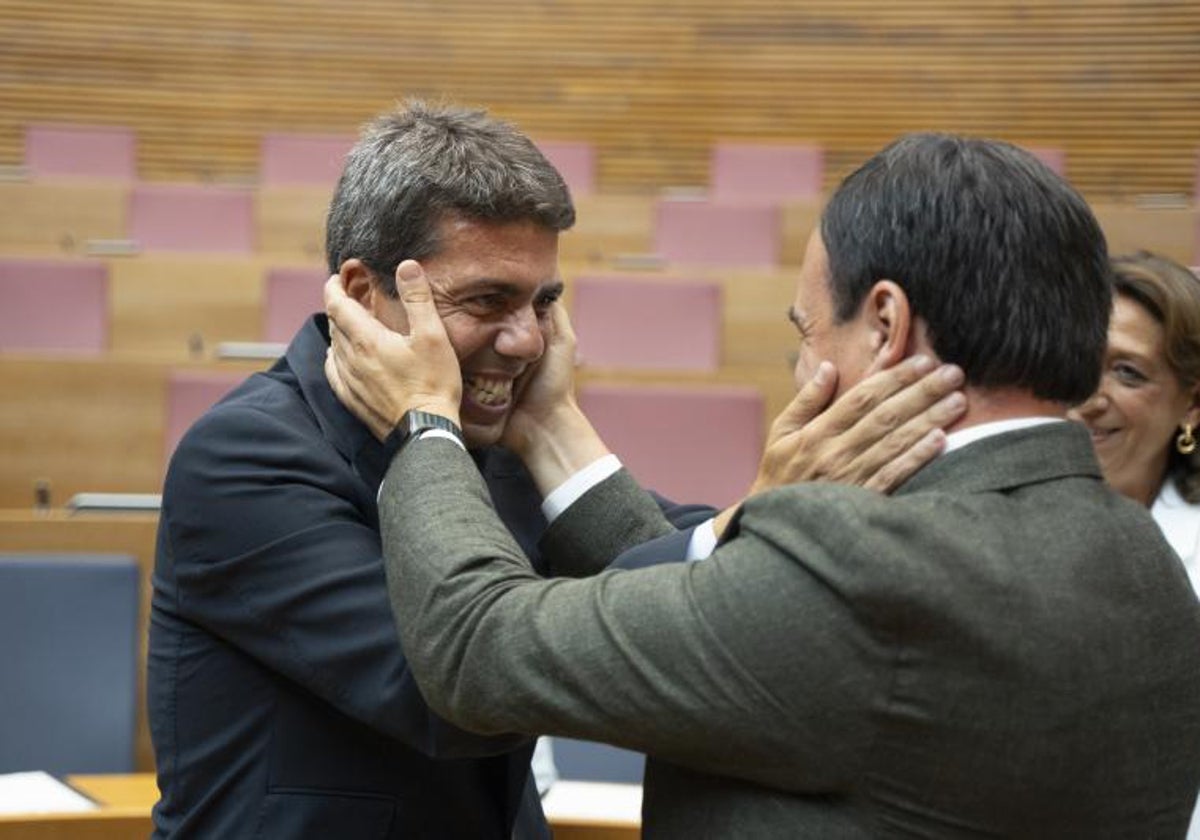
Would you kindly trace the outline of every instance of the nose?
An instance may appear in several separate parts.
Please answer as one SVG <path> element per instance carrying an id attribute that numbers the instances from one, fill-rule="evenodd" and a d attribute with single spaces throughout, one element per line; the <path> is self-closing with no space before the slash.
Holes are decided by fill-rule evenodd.
<path id="1" fill-rule="evenodd" d="M 1105 412 L 1109 405 L 1108 397 L 1104 392 L 1102 383 L 1101 388 L 1085 401 L 1068 412 L 1068 416 L 1077 420 L 1088 420 L 1097 417 Z"/>
<path id="2" fill-rule="evenodd" d="M 540 322 L 532 306 L 526 306 L 511 312 L 502 327 L 496 338 L 495 349 L 498 354 L 526 362 L 539 360 L 545 349 L 545 339 Z"/>

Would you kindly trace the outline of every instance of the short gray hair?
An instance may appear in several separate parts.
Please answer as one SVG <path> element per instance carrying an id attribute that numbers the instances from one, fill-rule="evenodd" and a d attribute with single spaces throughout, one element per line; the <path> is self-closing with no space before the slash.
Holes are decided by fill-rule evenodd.
<path id="1" fill-rule="evenodd" d="M 456 214 L 479 221 L 502 222 L 531 221 L 557 233 L 573 226 L 576 212 L 563 178 L 528 138 L 512 125 L 493 118 L 483 111 L 411 100 L 369 122 L 349 155 L 333 196 L 327 220 L 326 248 L 329 271 L 335 274 L 346 259 L 358 258 L 373 271 L 386 294 L 395 295 L 394 274 L 396 266 L 405 259 L 424 259 L 439 253 L 438 225 L 446 216 Z"/>

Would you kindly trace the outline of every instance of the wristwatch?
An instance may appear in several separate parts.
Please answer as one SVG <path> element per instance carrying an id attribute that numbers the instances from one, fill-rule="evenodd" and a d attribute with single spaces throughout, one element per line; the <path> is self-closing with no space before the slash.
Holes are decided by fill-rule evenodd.
<path id="1" fill-rule="evenodd" d="M 458 425 L 444 416 L 419 410 L 413 409 L 405 412 L 384 442 L 385 451 L 389 459 L 399 452 L 408 442 L 418 437 L 424 432 L 437 429 L 450 433 L 465 447 L 462 432 Z"/>

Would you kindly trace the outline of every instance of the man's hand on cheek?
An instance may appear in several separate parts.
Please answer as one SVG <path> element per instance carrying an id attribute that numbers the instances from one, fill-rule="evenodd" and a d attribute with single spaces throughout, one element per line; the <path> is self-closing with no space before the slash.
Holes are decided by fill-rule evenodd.
<path id="1" fill-rule="evenodd" d="M 518 452 L 523 450 L 526 436 L 536 434 L 553 420 L 554 415 L 566 409 L 574 409 L 575 336 L 562 303 L 558 302 L 551 305 L 545 317 L 547 321 L 545 350 L 541 358 L 527 369 L 517 382 L 515 390 L 516 402 L 505 431 L 504 443 Z"/>
<path id="2" fill-rule="evenodd" d="M 396 287 L 410 328 L 407 336 L 388 329 L 346 293 L 338 276 L 332 276 L 325 286 L 325 305 L 330 318 L 331 345 L 324 368 L 336 396 L 381 440 L 385 439 L 406 411 L 416 409 L 438 414 L 458 423 L 462 383 L 458 362 L 436 309 L 425 273 L 416 261 L 402 261 L 396 272 Z"/>

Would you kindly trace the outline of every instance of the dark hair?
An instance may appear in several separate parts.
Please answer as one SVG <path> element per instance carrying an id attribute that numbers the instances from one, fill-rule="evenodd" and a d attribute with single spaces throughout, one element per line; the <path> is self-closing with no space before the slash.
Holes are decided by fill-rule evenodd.
<path id="1" fill-rule="evenodd" d="M 1200 382 L 1200 279 L 1187 268 L 1165 257 L 1144 251 L 1114 258 L 1112 262 L 1115 291 L 1142 306 L 1163 328 L 1165 361 L 1182 386 L 1188 390 Z M 1178 452 L 1172 441 L 1165 441 L 1169 450 L 1168 475 L 1174 480 L 1181 495 L 1189 502 L 1200 502 L 1200 451 L 1185 455 Z"/>
<path id="2" fill-rule="evenodd" d="M 403 259 L 423 259 L 439 253 L 438 225 L 449 213 L 488 222 L 532 221 L 556 232 L 571 228 L 576 212 L 564 180 L 528 137 L 510 125 L 490 117 L 483 111 L 409 101 L 369 122 L 349 155 L 333 196 L 327 221 L 326 248 L 329 271 L 336 273 L 347 258 L 360 258 L 377 276 L 385 293 L 395 295 L 394 270 Z"/>
<path id="3" fill-rule="evenodd" d="M 904 288 L 914 313 L 924 320 L 933 349 L 943 361 L 960 365 L 972 386 L 1022 388 L 1042 399 L 1074 404 L 1088 397 L 1099 384 L 1111 304 L 1111 290 L 1104 236 L 1092 213 L 1078 193 L 1031 154 L 1004 142 L 934 134 L 913 134 L 892 143 L 844 180 L 822 213 L 821 232 L 829 260 L 835 319 L 852 319 L 873 283 L 888 278 Z"/>

